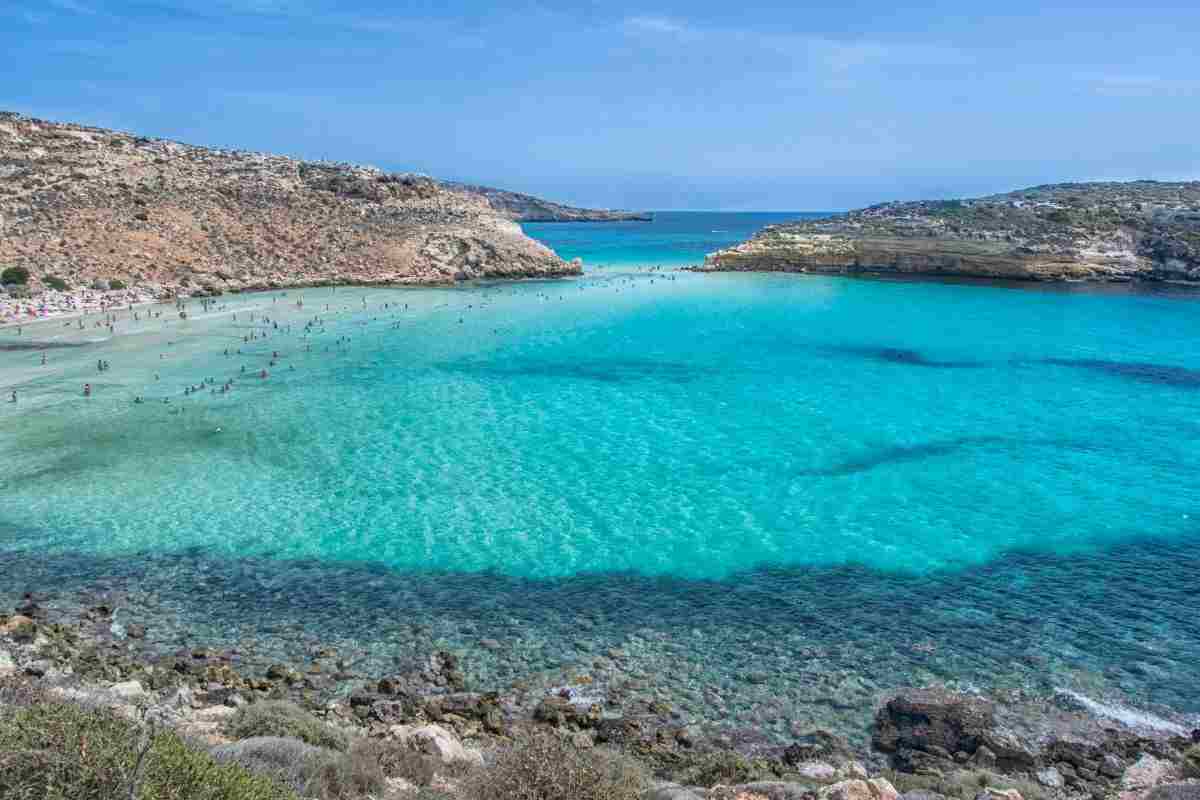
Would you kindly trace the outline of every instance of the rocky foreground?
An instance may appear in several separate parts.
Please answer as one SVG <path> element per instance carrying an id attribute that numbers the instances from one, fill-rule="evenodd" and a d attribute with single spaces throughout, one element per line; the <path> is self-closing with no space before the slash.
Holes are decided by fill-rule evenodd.
<path id="1" fill-rule="evenodd" d="M 1147 715 L 1111 715 L 1070 694 L 1038 699 L 1014 691 L 998 697 L 919 687 L 879 700 L 868 746 L 856 746 L 825 730 L 798 733 L 789 745 L 768 744 L 749 730 L 714 737 L 679 725 L 668 709 L 649 706 L 642 713 L 614 712 L 601 701 L 567 687 L 539 698 L 531 713 L 507 695 L 477 691 L 466 685 L 462 666 L 452 653 L 434 652 L 415 657 L 407 668 L 385 676 L 352 675 L 335 651 L 322 650 L 309 665 L 276 664 L 251 675 L 238 666 L 237 652 L 223 653 L 195 647 L 165 656 L 137 655 L 135 643 L 145 632 L 131 629 L 114 639 L 113 611 L 103 605 L 84 611 L 77 623 L 51 622 L 49 612 L 28 596 L 14 613 L 0 614 L 0 771 L 29 754 L 5 750 L 4 735 L 30 738 L 28 733 L 3 733 L 6 718 L 29 726 L 46 700 L 108 708 L 121 718 L 168 728 L 204 756 L 279 778 L 285 768 L 302 796 L 419 798 L 598 800 L 991 800 L 1200 800 L 1200 730 Z M 368 793 L 304 791 L 312 777 L 297 774 L 298 763 L 310 758 L 328 766 L 368 746 L 389 770 Z M 354 683 L 351 692 L 333 697 L 316 691 L 327 672 Z"/>
<path id="2" fill-rule="evenodd" d="M 436 283 L 478 278 L 546 277 L 579 273 L 579 263 L 566 263 L 546 247 L 525 236 L 514 222 L 494 210 L 484 197 L 450 190 L 431 178 L 339 163 L 309 162 L 276 155 L 204 148 L 110 130 L 49 122 L 0 111 L 0 270 L 5 270 L 8 297 L 35 297 L 45 289 L 137 290 L 145 295 L 164 297 L 306 285 Z"/>
<path id="3" fill-rule="evenodd" d="M 449 182 L 443 182 L 444 186 L 454 191 L 481 196 L 486 199 L 493 209 L 505 217 L 518 222 L 607 222 L 630 221 L 653 221 L 653 215 L 648 213 L 605 209 L 590 209 L 568 206 L 525 194 L 477 185 Z"/>
<path id="4" fill-rule="evenodd" d="M 776 271 L 832 274 L 871 273 L 977 277 L 995 279 L 1133 281 L 1200 281 L 1200 182 L 1178 183 L 1141 181 L 1126 183 L 1088 183 L 1047 185 L 976 199 L 886 203 L 832 217 L 770 226 L 743 244 L 708 255 L 701 269 L 711 271 Z"/>

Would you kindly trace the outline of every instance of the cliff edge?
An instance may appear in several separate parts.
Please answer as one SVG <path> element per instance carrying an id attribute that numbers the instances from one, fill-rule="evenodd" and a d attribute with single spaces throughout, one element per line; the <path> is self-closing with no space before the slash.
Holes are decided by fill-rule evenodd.
<path id="1" fill-rule="evenodd" d="M 1147 280 L 1200 281 L 1200 182 L 1137 181 L 1125 183 L 1069 183 L 1040 186 L 999 195 L 963 200 L 886 203 L 832 217 L 770 226 L 742 244 L 710 254 L 701 269 L 711 271 L 778 271 L 824 273 L 882 273 L 1034 280 Z"/>
<path id="2" fill-rule="evenodd" d="M 276 155 L 206 148 L 97 128 L 50 122 L 0 111 L 0 269 L 21 268 L 29 273 L 22 291 L 34 294 L 45 288 L 109 284 L 140 288 L 160 296 L 335 283 L 435 283 L 477 278 L 547 277 L 580 273 L 578 263 L 567 264 L 550 249 L 525 236 L 517 224 L 494 211 L 484 198 L 449 191 L 432 178 L 340 163 L 309 162 Z"/>
<path id="3" fill-rule="evenodd" d="M 653 221 L 653 215 L 648 213 L 605 209 L 590 209 L 568 206 L 525 194 L 477 185 L 443 181 L 442 185 L 453 191 L 483 197 L 498 214 L 517 222 L 607 222 L 630 221 Z"/>

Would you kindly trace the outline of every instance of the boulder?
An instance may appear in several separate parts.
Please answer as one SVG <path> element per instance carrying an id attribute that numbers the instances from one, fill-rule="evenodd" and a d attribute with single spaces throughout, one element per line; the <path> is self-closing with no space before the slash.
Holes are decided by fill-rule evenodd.
<path id="1" fill-rule="evenodd" d="M 135 700 L 148 694 L 141 684 L 141 683 L 135 680 L 132 680 L 114 684 L 109 687 L 109 692 L 118 697 L 125 700 Z"/>
<path id="2" fill-rule="evenodd" d="M 902 747 L 933 753 L 932 747 L 948 754 L 961 751 L 973 754 L 983 742 L 985 735 L 996 726 L 993 706 L 982 698 L 935 688 L 907 691 L 892 698 L 877 714 L 873 732 L 873 743 L 879 750 L 894 753 Z"/>
<path id="3" fill-rule="evenodd" d="M 389 736 L 417 752 L 438 757 L 443 763 L 464 762 L 483 766 L 483 756 L 476 750 L 464 747 L 454 734 L 439 725 L 430 724 L 421 726 L 409 725 L 396 725 L 389 729 Z"/>
<path id="4" fill-rule="evenodd" d="M 1036 780 L 1043 786 L 1053 789 L 1057 789 L 1062 788 L 1065 784 L 1065 780 L 1061 772 L 1057 769 L 1053 767 L 1049 767 L 1036 772 Z"/>
<path id="5" fill-rule="evenodd" d="M 794 771 L 803 777 L 810 780 L 828 783 L 834 782 L 838 778 L 838 773 L 837 769 L 827 763 L 816 761 L 811 761 L 798 764 L 794 767 Z"/>

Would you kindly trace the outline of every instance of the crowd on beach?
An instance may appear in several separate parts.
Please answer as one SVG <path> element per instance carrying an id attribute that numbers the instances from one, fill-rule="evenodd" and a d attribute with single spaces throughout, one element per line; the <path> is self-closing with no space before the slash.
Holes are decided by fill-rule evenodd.
<path id="1" fill-rule="evenodd" d="M 198 303 L 203 313 L 229 313 L 239 329 L 235 335 L 247 349 L 236 345 L 222 349 L 223 357 L 231 359 L 243 356 L 263 357 L 266 352 L 257 348 L 269 338 L 290 337 L 299 332 L 301 353 L 313 353 L 313 339 L 327 333 L 326 323 L 335 316 L 370 311 L 368 297 L 363 295 L 358 303 L 336 305 L 332 302 L 321 303 L 323 310 L 305 319 L 302 325 L 294 319 L 281 323 L 280 315 L 252 309 L 233 310 L 228 303 L 211 298 L 175 299 L 175 310 L 179 319 L 188 319 L 190 303 Z M 119 323 L 139 323 L 162 319 L 164 326 L 173 320 L 160 308 L 137 306 L 127 294 L 121 306 L 111 297 L 91 297 L 90 305 L 80 306 L 84 313 L 65 321 L 64 325 L 81 331 L 91 328 L 102 329 L 111 336 L 117 336 Z M 271 349 L 265 366 L 248 369 L 246 364 L 222 380 L 207 376 L 183 387 L 183 396 L 188 397 L 202 393 L 222 395 L 232 392 L 240 380 L 252 379 L 266 380 L 287 356 L 288 349 Z M 381 313 L 391 329 L 397 330 L 404 324 L 400 318 L 409 310 L 409 303 L 389 300 L 378 305 L 376 316 L 356 321 L 362 327 L 381 320 Z M 339 334 L 335 340 L 322 346 L 322 353 L 346 353 L 353 344 L 352 336 Z M 459 308 L 458 324 L 465 324 L 467 313 L 487 306 L 490 296 L 485 292 L 481 302 L 470 302 Z M 272 295 L 271 306 L 292 304 L 287 291 Z M 565 300 L 565 294 L 540 291 L 536 294 L 542 301 Z M 97 372 L 102 374 L 114 368 L 109 360 L 97 359 Z M 616 279 L 616 292 L 633 283 L 633 278 L 625 276 Z M 92 397 L 97 388 L 87 381 L 80 390 L 84 397 Z M 293 303 L 297 312 L 305 310 L 305 297 L 301 293 Z M 18 403 L 20 399 L 17 389 L 11 389 L 9 403 Z M 136 405 L 147 402 L 146 395 L 138 394 L 131 399 Z M 99 317 L 88 320 L 87 310 L 99 311 Z M 40 365 L 47 365 L 46 350 L 40 352 Z M 161 395 L 158 402 L 170 403 L 170 396 Z M 591 287 L 581 282 L 577 287 L 579 292 Z M 19 322 L 15 332 L 18 337 L 24 332 Z M 288 363 L 288 372 L 297 370 L 294 363 Z M 663 270 L 658 267 L 648 270 L 652 275 Z M 329 295 L 337 295 L 337 287 L 330 287 Z M 159 360 L 167 359 L 168 353 L 159 353 Z M 675 280 L 675 275 L 664 275 L 665 280 Z M 154 381 L 161 380 L 160 373 L 154 372 Z M 492 334 L 500 334 L 501 328 L 492 328 Z M 596 286 L 609 284 L 605 280 Z"/>
<path id="2" fill-rule="evenodd" d="M 58 317 L 85 314 L 100 313 L 129 306 L 159 302 L 159 297 L 151 288 L 141 287 L 117 290 L 104 290 L 85 288 L 63 291 L 47 289 L 33 298 L 22 298 L 0 291 L 0 326 L 14 325 Z"/>

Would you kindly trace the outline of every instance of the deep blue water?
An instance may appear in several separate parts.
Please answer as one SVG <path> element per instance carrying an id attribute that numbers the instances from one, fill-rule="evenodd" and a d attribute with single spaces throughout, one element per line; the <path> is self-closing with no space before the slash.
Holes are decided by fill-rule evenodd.
<path id="1" fill-rule="evenodd" d="M 577 223 L 527 223 L 522 226 L 527 234 L 544 242 L 566 259 L 582 258 L 589 269 L 628 266 L 685 266 L 701 264 L 706 254 L 744 241 L 765 226 L 802 218 L 817 218 L 827 214 L 810 212 L 742 212 L 655 212 L 653 222 Z"/>
<path id="2" fill-rule="evenodd" d="M 692 263 L 774 217 L 671 215 L 649 224 L 527 226 L 568 257 L 582 256 L 590 269 L 583 279 L 429 290 L 305 290 L 305 311 L 295 309 L 296 293 L 229 298 L 229 309 L 53 350 L 44 369 L 37 351 L 0 348 L 0 389 L 18 388 L 23 401 L 0 411 L 0 600 L 33 588 L 66 602 L 100 590 L 115 596 L 124 620 L 149 620 L 149 644 L 167 650 L 193 643 L 239 644 L 251 664 L 334 645 L 370 672 L 434 646 L 458 650 L 479 689 L 529 679 L 536 692 L 589 673 L 595 693 L 632 681 L 639 697 L 658 691 L 688 720 L 753 725 L 781 738 L 812 724 L 861 733 L 875 699 L 891 688 L 929 682 L 1050 692 L 1060 688 L 1157 712 L 1200 712 L 1200 480 L 1200 293 L 754 275 L 648 271 L 647 266 Z M 75 334 L 52 322 L 27 327 L 23 336 L 63 344 Z M 237 378 L 233 393 L 183 395 L 184 385 Z M 252 376 L 281 354 L 266 381 Z M 13 331 L 0 331 L 0 346 L 18 343 Z"/>

